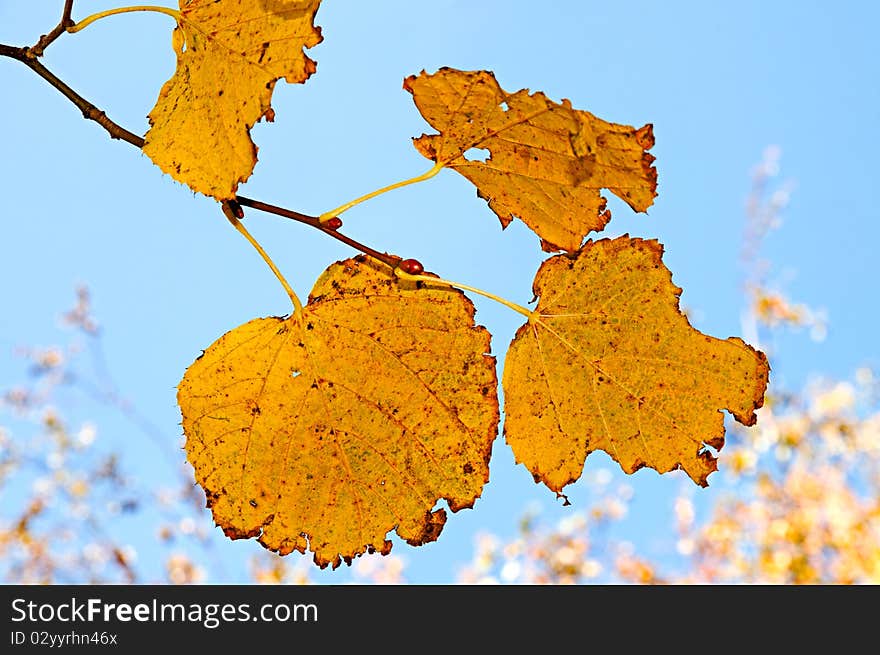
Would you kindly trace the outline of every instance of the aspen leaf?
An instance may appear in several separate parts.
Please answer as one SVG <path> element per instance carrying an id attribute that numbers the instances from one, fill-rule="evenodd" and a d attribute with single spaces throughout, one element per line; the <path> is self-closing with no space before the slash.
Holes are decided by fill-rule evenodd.
<path id="1" fill-rule="evenodd" d="M 638 211 L 646 211 L 656 194 L 656 169 L 651 165 L 655 158 L 646 151 L 655 144 L 650 123 L 638 129 L 601 120 L 589 112 L 573 109 L 568 99 L 556 104 L 539 92 L 532 94 L 526 89 L 510 94 L 503 91 L 490 71 L 462 71 L 442 67 L 436 74 L 422 73 L 404 80 L 404 88 L 411 92 L 420 114 L 441 134 L 423 135 L 413 142 L 422 155 L 460 173 L 477 186 L 478 196 L 485 198 L 505 228 L 517 216 L 541 238 L 544 250 L 577 250 L 589 232 L 602 230 L 611 217 L 600 189 L 608 189 Z M 487 148 L 491 156 L 484 161 L 467 158 L 468 150 Z"/>
<path id="2" fill-rule="evenodd" d="M 149 114 L 150 128 L 146 135 L 143 150 L 162 170 L 194 190 L 220 200 L 233 198 L 239 183 L 247 180 L 256 165 L 257 149 L 250 137 L 250 128 L 263 117 L 274 118 L 270 103 L 276 81 L 282 77 L 289 83 L 304 83 L 315 70 L 315 63 L 303 53 L 303 48 L 310 48 L 321 42 L 321 32 L 312 23 L 321 0 L 180 0 L 180 18 L 172 39 L 177 58 L 177 70 L 163 87 L 156 105 Z"/>
<path id="3" fill-rule="evenodd" d="M 536 275 L 533 290 L 540 299 L 531 319 L 517 331 L 507 354 L 503 373 L 505 436 L 515 456 L 540 481 L 556 492 L 580 476 L 586 456 L 597 449 L 607 452 L 629 474 L 646 465 L 662 473 L 681 468 L 702 487 L 718 464 L 705 445 L 720 449 L 724 442 L 723 408 L 729 410 L 737 421 L 750 426 L 756 421 L 755 409 L 761 408 L 770 370 L 765 356 L 736 337 L 723 340 L 704 335 L 692 327 L 679 309 L 680 289 L 673 284 L 669 270 L 662 264 L 662 247 L 657 241 L 623 238 L 588 241 L 576 256 L 557 255 L 544 262 Z"/>
<path id="4" fill-rule="evenodd" d="M 392 543 L 385 538 L 391 529 L 414 546 L 436 540 L 446 520 L 445 510 L 433 508 L 443 498 L 453 511 L 472 506 L 488 478 L 488 463 L 499 420 L 495 359 L 489 355 L 490 334 L 474 323 L 474 305 L 458 290 L 396 280 L 389 267 L 361 257 L 332 264 L 316 283 L 301 317 L 254 319 L 216 340 L 186 371 L 178 390 L 187 454 L 218 525 L 232 538 L 258 537 L 263 546 L 283 554 L 311 549 L 317 565 L 336 565 L 366 551 L 389 552 Z"/>

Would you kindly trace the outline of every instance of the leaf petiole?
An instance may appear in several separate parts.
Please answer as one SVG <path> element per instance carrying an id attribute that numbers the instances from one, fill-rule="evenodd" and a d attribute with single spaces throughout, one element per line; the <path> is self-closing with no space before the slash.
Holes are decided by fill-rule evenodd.
<path id="1" fill-rule="evenodd" d="M 439 173 L 444 167 L 444 163 L 436 163 L 431 169 L 422 174 L 381 188 L 350 201 L 336 208 L 322 214 L 318 218 L 322 223 L 338 216 L 349 209 L 365 201 L 369 200 L 382 194 L 399 188 L 430 179 Z"/>
<path id="2" fill-rule="evenodd" d="M 438 284 L 468 291 L 481 295 L 497 302 L 525 316 L 530 320 L 536 319 L 537 314 L 527 308 L 489 292 L 467 285 L 427 275 L 415 274 L 411 274 L 404 271 L 398 267 L 393 270 L 394 274 L 399 278 L 410 281 L 419 281 L 436 285 Z"/>
<path id="3" fill-rule="evenodd" d="M 168 7 L 147 5 L 131 6 L 111 9 L 95 13 L 65 28 L 68 33 L 75 33 L 80 31 L 97 20 L 113 15 L 131 12 L 139 12 L 144 11 L 162 13 L 173 17 L 179 24 L 180 20 L 180 11 Z"/>
<path id="4" fill-rule="evenodd" d="M 256 239 L 251 235 L 238 218 L 228 203 L 225 202 L 221 204 L 224 214 L 236 230 L 242 234 L 257 251 L 272 271 L 288 295 L 294 307 L 294 315 L 301 315 L 303 310 L 302 303 L 292 288 L 271 259 Z"/>

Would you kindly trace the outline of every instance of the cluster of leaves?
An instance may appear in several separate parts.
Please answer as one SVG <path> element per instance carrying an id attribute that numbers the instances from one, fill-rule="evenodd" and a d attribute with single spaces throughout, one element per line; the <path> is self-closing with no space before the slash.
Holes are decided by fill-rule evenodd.
<path id="1" fill-rule="evenodd" d="M 260 251 L 291 297 L 295 310 L 288 316 L 255 319 L 231 331 L 209 346 L 186 372 L 178 388 L 187 455 L 218 525 L 232 538 L 258 537 L 264 546 L 280 553 L 312 551 L 318 566 L 337 565 L 365 552 L 389 553 L 391 530 L 414 546 L 436 540 L 447 518 L 440 499 L 453 511 L 472 506 L 488 480 L 490 452 L 501 422 L 496 367 L 487 330 L 474 322 L 474 306 L 459 288 L 495 296 L 424 273 L 419 262 L 363 248 L 369 254 L 329 265 L 304 305 L 244 227 L 238 185 L 252 174 L 258 152 L 248 133 L 257 121 L 275 119 L 270 99 L 276 82 L 304 83 L 317 67 L 304 51 L 322 40 L 314 19 L 321 0 L 181 0 L 179 10 L 162 9 L 175 17 L 176 71 L 160 92 L 145 138 L 131 138 L 161 169 L 190 188 L 220 201 L 229 220 Z M 646 211 L 656 195 L 652 126 L 621 126 L 530 91 L 504 92 L 491 72 L 442 69 L 403 80 L 420 113 L 437 132 L 415 139 L 414 146 L 434 164 L 429 172 L 404 183 L 427 179 L 447 168 L 470 180 L 504 226 L 517 217 L 537 234 L 543 251 L 557 253 L 542 264 L 532 285 L 537 305 L 529 309 L 495 298 L 526 317 L 507 350 L 501 381 L 505 397 L 503 432 L 517 460 L 557 495 L 581 475 L 586 456 L 597 449 L 608 452 L 629 474 L 646 465 L 662 473 L 681 468 L 699 485 L 706 485 L 724 441 L 724 409 L 745 425 L 754 424 L 770 375 L 766 357 L 739 338 L 717 339 L 695 331 L 679 309 L 679 294 L 657 241 L 625 237 L 584 241 L 588 234 L 601 231 L 611 218 L 601 191 L 606 188 L 636 211 Z M 326 231 L 341 228 L 340 214 L 360 199 L 316 218 Z M 489 151 L 484 162 L 468 157 L 473 148 Z M 66 27 L 74 33 L 102 15 Z"/>
<path id="2" fill-rule="evenodd" d="M 770 394 L 758 427 L 733 431 L 726 449 L 721 498 L 707 508 L 684 486 L 675 500 L 669 534 L 633 543 L 619 536 L 640 493 L 607 468 L 592 469 L 583 479 L 591 504 L 552 524 L 537 513 L 526 513 L 515 536 L 506 538 L 486 533 L 479 535 L 472 560 L 463 564 L 457 582 L 530 584 L 661 583 L 877 584 L 880 580 L 880 385 L 871 370 L 861 369 L 852 381 L 824 381 L 797 392 Z M 229 573 L 212 560 L 211 533 L 202 529 L 201 496 L 180 470 L 180 485 L 157 490 L 152 482 L 139 483 L 129 453 L 103 445 L 107 411 L 125 411 L 131 420 L 138 415 L 109 380 L 92 379 L 79 363 L 84 349 L 99 348 L 100 335 L 84 294 L 75 309 L 65 315 L 88 337 L 65 346 L 22 349 L 30 365 L 31 381 L 0 393 L 4 427 L 0 429 L 0 490 L 7 501 L 0 516 L 0 578 L 7 582 L 46 583 L 170 582 L 177 584 L 224 580 Z M 264 552 L 251 558 L 248 578 L 258 584 L 306 584 L 314 582 L 308 562 Z M 352 568 L 352 579 L 359 582 L 406 583 L 406 559 L 392 555 L 384 558 L 360 558 Z M 119 527 L 123 521 L 154 522 L 152 537 L 162 546 L 164 578 L 147 571 L 143 555 L 156 547 L 132 534 L 121 537 Z M 80 393 L 98 399 L 93 420 L 79 421 L 66 415 Z M 678 551 L 677 559 L 656 557 L 659 539 L 663 552 Z M 135 420 L 132 433 L 151 438 Z M 776 322 L 762 321 L 773 333 L 781 329 Z M 162 507 L 157 517 L 148 508 Z"/>
<path id="3" fill-rule="evenodd" d="M 459 572 L 461 583 L 580 584 L 601 582 L 664 583 L 879 583 L 880 574 L 880 385 L 871 370 L 861 369 L 852 381 L 826 381 L 795 392 L 770 394 L 757 427 L 734 430 L 728 441 L 720 501 L 704 509 L 688 485 L 674 501 L 673 527 L 662 551 L 678 551 L 678 560 L 653 556 L 660 536 L 653 533 L 650 543 L 631 543 L 617 536 L 637 495 L 634 488 L 609 469 L 593 469 L 584 478 L 592 503 L 553 525 L 534 513 L 523 517 L 518 535 L 506 539 L 486 533 L 479 537 L 473 559 Z M 152 438 L 141 417 L 105 374 L 92 376 L 77 363 L 81 352 L 100 348 L 101 332 L 84 289 L 75 307 L 63 317 L 83 338 L 67 346 L 23 349 L 31 370 L 31 382 L 0 394 L 4 428 L 0 428 L 0 488 L 6 501 L 0 517 L 0 577 L 7 582 L 44 583 L 156 582 L 137 554 L 153 548 L 149 543 L 119 539 L 119 526 L 124 520 L 155 521 L 155 539 L 164 546 L 164 580 L 173 583 L 220 581 L 230 573 L 211 560 L 211 534 L 201 528 L 203 498 L 183 475 L 178 489 L 156 490 L 152 480 L 145 487 L 128 474 L 130 453 L 101 446 L 102 424 L 66 418 L 71 390 L 98 400 L 97 410 L 120 410 L 132 423 L 133 432 Z M 780 307 L 798 307 L 777 290 L 769 291 L 760 275 L 751 280 L 751 304 L 747 313 L 763 343 L 785 328 L 811 327 L 812 310 L 767 314 L 763 298 L 780 297 Z M 313 581 L 311 567 L 304 558 L 283 558 L 266 551 L 250 560 L 249 578 L 260 584 L 305 584 Z M 352 579 L 363 582 L 405 583 L 406 559 L 392 555 L 382 558 L 360 558 L 352 568 Z M 750 242 L 749 271 L 760 242 Z M 148 516 L 146 505 L 163 508 L 158 517 Z M 750 214 L 751 223 L 761 219 L 758 211 Z"/>

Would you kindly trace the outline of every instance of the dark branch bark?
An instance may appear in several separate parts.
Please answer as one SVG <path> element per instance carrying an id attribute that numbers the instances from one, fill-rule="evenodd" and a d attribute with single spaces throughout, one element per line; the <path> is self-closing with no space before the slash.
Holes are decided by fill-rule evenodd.
<path id="1" fill-rule="evenodd" d="M 380 261 L 395 269 L 404 258 L 377 251 L 323 224 L 317 217 L 304 214 L 242 196 L 235 196 L 239 204 L 300 222 L 319 230 L 331 237 L 340 241 L 361 252 Z"/>
<path id="2" fill-rule="evenodd" d="M 57 39 L 60 35 L 66 31 L 66 28 L 74 24 L 71 16 L 73 0 L 65 0 L 64 6 L 61 19 L 58 24 L 49 33 L 42 35 L 35 45 L 29 49 L 30 53 L 35 57 L 40 57 L 48 46 Z"/>
<path id="3" fill-rule="evenodd" d="M 0 44 L 0 55 L 6 56 L 19 61 L 30 68 L 79 108 L 85 118 L 96 122 L 110 134 L 111 138 L 124 140 L 139 148 L 143 147 L 144 139 L 120 126 L 107 117 L 105 113 L 77 93 L 45 67 L 41 62 L 31 55 L 31 51 L 27 48 L 21 48 Z"/>

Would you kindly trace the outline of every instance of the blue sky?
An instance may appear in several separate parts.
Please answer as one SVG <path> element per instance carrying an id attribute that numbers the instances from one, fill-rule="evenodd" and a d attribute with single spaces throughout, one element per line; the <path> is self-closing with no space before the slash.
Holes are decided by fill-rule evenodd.
<path id="1" fill-rule="evenodd" d="M 742 278 L 739 257 L 750 171 L 771 143 L 782 148 L 782 176 L 796 185 L 782 226 L 769 237 L 764 253 L 774 264 L 774 278 L 792 298 L 828 312 L 828 337 L 820 343 L 793 332 L 774 345 L 771 385 L 797 386 L 816 374 L 847 378 L 861 365 L 880 366 L 875 262 L 880 230 L 875 163 L 880 144 L 880 46 L 874 33 L 880 10 L 873 2 L 574 2 L 464 1 L 355 3 L 327 0 L 317 15 L 326 40 L 308 53 L 319 65 L 308 85 L 278 86 L 273 100 L 277 121 L 253 129 L 261 160 L 242 194 L 309 213 L 319 213 L 353 197 L 430 168 L 409 140 L 429 130 L 400 84 L 405 76 L 443 66 L 493 70 L 505 90 L 536 89 L 614 122 L 655 127 L 659 195 L 646 217 L 611 199 L 613 218 L 605 234 L 659 238 L 696 328 L 718 337 L 741 334 Z M 186 366 L 219 335 L 254 317 L 288 313 L 288 299 L 264 265 L 210 201 L 175 183 L 129 145 L 112 141 L 47 84 L 15 61 L 1 60 L 4 97 L 0 107 L 0 176 L 6 181 L 0 254 L 0 389 L 24 379 L 24 363 L 12 353 L 17 345 L 48 345 L 58 341 L 57 315 L 70 305 L 78 282 L 91 287 L 108 362 L 121 389 L 166 435 L 172 452 L 180 436 L 174 390 Z M 448 170 L 429 181 L 378 198 L 345 214 L 345 232 L 377 248 L 420 259 L 431 271 L 525 303 L 542 256 L 533 234 L 517 221 L 505 231 L 465 179 Z M 44 57 L 44 64 L 127 129 L 140 134 L 161 86 L 174 70 L 170 18 L 156 13 L 111 17 L 57 41 Z M 538 501 L 551 518 L 566 512 L 513 458 L 501 439 L 495 443 L 490 481 L 474 509 L 452 515 L 438 543 L 416 549 L 396 543 L 414 582 L 448 582 L 481 528 L 511 534 L 524 508 Z M 303 298 L 325 266 L 354 253 L 308 228 L 251 211 L 247 223 Z M 642 471 L 629 479 L 637 490 L 633 535 L 647 544 L 668 519 L 680 478 Z M 62 2 L 25 3 L 0 0 L 0 43 L 29 45 L 56 23 Z M 124 448 L 136 476 L 159 484 L 167 471 L 155 446 L 110 417 L 99 438 Z M 492 330 L 494 353 L 502 355 L 521 317 L 477 297 L 477 320 Z M 218 548 L 234 573 L 258 544 L 228 541 L 215 529 Z M 117 5 L 107 2 L 78 2 L 75 17 Z M 575 506 L 587 506 L 586 490 L 576 483 L 567 491 Z M 615 466 L 603 455 L 592 455 L 586 468 Z"/>

